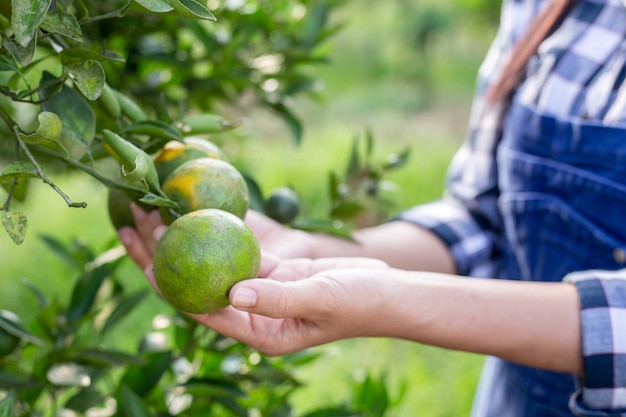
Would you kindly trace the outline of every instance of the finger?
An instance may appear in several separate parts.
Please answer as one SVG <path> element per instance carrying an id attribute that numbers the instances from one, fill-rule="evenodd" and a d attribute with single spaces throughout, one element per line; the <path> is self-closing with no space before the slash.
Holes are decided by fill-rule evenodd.
<path id="1" fill-rule="evenodd" d="M 258 274 L 259 277 L 267 277 L 276 267 L 281 261 L 279 257 L 266 251 L 262 251 L 261 265 Z"/>
<path id="2" fill-rule="evenodd" d="M 137 230 L 147 249 L 150 254 L 153 254 L 158 239 L 155 238 L 155 230 L 163 224 L 159 211 L 155 209 L 149 212 L 146 212 L 135 204 L 131 204 L 131 209 L 137 226 Z"/>
<path id="3" fill-rule="evenodd" d="M 325 302 L 321 302 L 324 298 L 319 283 L 313 285 L 310 280 L 283 282 L 266 279 L 253 279 L 240 282 L 234 286 L 229 293 L 229 298 L 232 306 L 239 310 L 274 318 L 304 318 L 310 320 L 315 320 L 323 317 L 328 310 Z"/>
<path id="4" fill-rule="evenodd" d="M 162 294 L 156 282 L 153 271 L 153 267 L 151 263 L 144 269 L 144 273 L 148 281 L 153 288 L 162 296 Z"/>
<path id="5" fill-rule="evenodd" d="M 120 240 L 125 247 L 126 251 L 129 256 L 142 270 L 152 263 L 152 255 L 146 247 L 143 241 L 136 230 L 130 227 L 124 227 L 118 230 L 118 236 Z"/>

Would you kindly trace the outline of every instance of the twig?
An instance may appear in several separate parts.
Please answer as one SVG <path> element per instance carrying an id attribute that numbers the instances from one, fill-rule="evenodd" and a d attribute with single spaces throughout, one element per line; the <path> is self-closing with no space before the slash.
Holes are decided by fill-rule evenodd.
<path id="1" fill-rule="evenodd" d="M 44 173 L 42 168 L 36 159 L 32 154 L 29 149 L 19 136 L 19 130 L 17 125 L 13 125 L 13 131 L 21 149 L 22 149 L 30 161 L 33 165 L 37 174 L 43 182 L 47 184 L 61 196 L 69 207 L 83 208 L 87 207 L 87 202 L 74 202 L 55 184 L 50 180 L 47 177 Z"/>
<path id="2" fill-rule="evenodd" d="M 97 21 L 111 18 L 115 18 L 120 16 L 124 14 L 130 7 L 133 1 L 131 0 L 121 8 L 108 13 L 84 19 L 79 22 L 82 26 L 83 25 Z"/>
<path id="3" fill-rule="evenodd" d="M 87 165 L 73 159 L 64 156 L 46 148 L 37 146 L 34 150 L 35 152 L 44 154 L 55 159 L 60 160 L 75 168 L 79 169 L 90 175 L 108 187 L 113 188 L 117 188 L 140 193 L 146 193 L 146 189 L 134 186 L 127 183 L 121 183 L 110 179 L 102 175 Z"/>

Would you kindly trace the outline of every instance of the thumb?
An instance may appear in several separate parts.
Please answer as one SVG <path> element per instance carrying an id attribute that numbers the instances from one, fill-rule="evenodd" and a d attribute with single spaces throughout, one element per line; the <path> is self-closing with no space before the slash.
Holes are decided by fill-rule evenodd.
<path id="1" fill-rule="evenodd" d="M 229 293 L 231 305 L 236 309 L 275 318 L 300 318 L 311 319 L 319 315 L 318 307 L 320 303 L 312 303 L 311 300 L 320 299 L 315 296 L 316 288 L 308 280 L 283 282 L 267 279 L 251 279 L 236 284 Z"/>

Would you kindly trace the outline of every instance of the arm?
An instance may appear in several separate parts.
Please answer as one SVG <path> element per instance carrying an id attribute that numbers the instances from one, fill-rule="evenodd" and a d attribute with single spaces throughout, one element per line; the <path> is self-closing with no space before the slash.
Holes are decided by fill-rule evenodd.
<path id="1" fill-rule="evenodd" d="M 340 338 L 369 336 L 396 337 L 445 348 L 498 356 L 516 362 L 545 369 L 577 373 L 582 371 L 578 298 L 575 286 L 564 283 L 535 283 L 477 279 L 471 280 L 450 275 L 383 269 L 344 268 L 321 271 L 309 279 L 293 282 L 277 282 L 269 280 L 250 280 L 236 285 L 231 292 L 231 302 L 242 311 L 263 315 L 282 322 L 287 318 L 297 318 L 312 325 L 313 332 L 295 336 L 288 334 L 284 340 L 269 339 L 258 344 L 259 330 L 253 320 L 245 328 L 226 322 L 214 317 L 199 318 L 206 325 L 265 350 L 268 354 L 280 354 Z M 291 261 L 283 261 L 269 276 L 282 273 Z M 235 310 L 231 309 L 229 313 L 235 315 Z"/>
<path id="2" fill-rule="evenodd" d="M 353 233 L 354 241 L 323 234 L 313 234 L 286 228 L 263 215 L 253 211 L 249 211 L 246 218 L 247 223 L 252 229 L 259 240 L 264 250 L 286 259 L 297 257 L 317 258 L 334 257 L 368 257 L 382 260 L 395 267 L 410 270 L 424 270 L 448 273 L 455 273 L 455 265 L 448 248 L 439 237 L 425 228 L 403 221 L 393 221 L 376 226 L 357 230 Z"/>

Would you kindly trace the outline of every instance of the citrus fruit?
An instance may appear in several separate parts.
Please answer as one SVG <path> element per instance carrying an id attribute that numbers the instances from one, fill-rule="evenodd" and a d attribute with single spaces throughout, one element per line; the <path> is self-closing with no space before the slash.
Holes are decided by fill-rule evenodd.
<path id="1" fill-rule="evenodd" d="M 259 245 L 253 233 L 239 217 L 220 209 L 204 209 L 191 212 L 176 219 L 167 229 L 158 242 L 153 256 L 153 270 L 156 283 L 164 299 L 180 311 L 199 314 L 216 312 L 229 304 L 228 293 L 231 287 L 238 281 L 255 277 L 259 271 L 261 258 Z"/>
<path id="2" fill-rule="evenodd" d="M 187 147 L 196 148 L 204 150 L 208 152 L 210 157 L 213 157 L 218 159 L 227 160 L 226 156 L 223 152 L 221 148 L 214 143 L 204 138 L 196 136 L 189 136 L 184 139 L 184 142 Z"/>
<path id="3" fill-rule="evenodd" d="M 12 353 L 18 346 L 21 340 L 19 336 L 13 332 L 14 328 L 21 326 L 21 321 L 17 315 L 10 311 L 6 310 L 0 310 L 0 357 L 6 356 Z"/>
<path id="4" fill-rule="evenodd" d="M 265 202 L 265 213 L 271 218 L 283 224 L 289 224 L 295 219 L 300 212 L 301 206 L 300 196 L 293 189 L 286 187 L 280 187 L 273 191 Z"/>
<path id="5" fill-rule="evenodd" d="M 185 162 L 171 173 L 162 185 L 163 192 L 172 200 L 180 204 L 180 211 L 174 214 L 181 215 L 196 210 L 208 208 L 218 208 L 232 213 L 243 219 L 249 207 L 249 195 L 246 181 L 242 174 L 228 162 L 212 158 L 199 158 Z M 170 224 L 175 216 L 171 215 L 170 210 L 162 208 L 161 214 L 165 224 Z"/>
<path id="6" fill-rule="evenodd" d="M 157 170 L 159 181 L 162 184 L 169 175 L 172 172 L 179 166 L 188 161 L 193 159 L 207 157 L 226 160 L 225 156 L 217 146 L 211 142 L 197 137 L 186 138 L 184 143 L 176 141 L 171 141 L 165 144 L 158 153 L 154 156 L 154 163 Z"/>
<path id="7" fill-rule="evenodd" d="M 130 194 L 118 188 L 113 188 L 109 190 L 108 201 L 107 200 L 109 219 L 116 230 L 126 226 L 135 227 L 134 218 L 130 206 L 133 202 L 147 212 L 155 207 L 145 204 L 138 201 L 142 196 L 138 194 L 131 197 Z"/>

